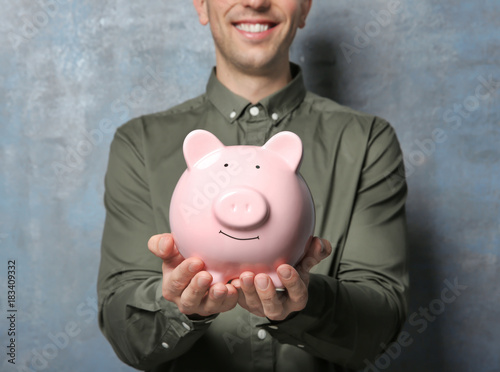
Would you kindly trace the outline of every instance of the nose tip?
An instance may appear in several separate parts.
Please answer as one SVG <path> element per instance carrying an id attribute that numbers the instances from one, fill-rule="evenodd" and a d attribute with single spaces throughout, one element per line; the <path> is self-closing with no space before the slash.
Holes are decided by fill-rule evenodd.
<path id="1" fill-rule="evenodd" d="M 244 0 L 242 3 L 243 6 L 245 6 L 260 10 L 264 8 L 268 8 L 269 6 L 269 0 Z"/>
<path id="2" fill-rule="evenodd" d="M 259 226 L 267 220 L 269 212 L 269 208 L 264 196 L 257 191 L 247 188 L 234 188 L 221 194 L 214 202 L 214 210 L 217 220 L 222 224 L 228 227 L 241 230 L 254 228 Z"/>

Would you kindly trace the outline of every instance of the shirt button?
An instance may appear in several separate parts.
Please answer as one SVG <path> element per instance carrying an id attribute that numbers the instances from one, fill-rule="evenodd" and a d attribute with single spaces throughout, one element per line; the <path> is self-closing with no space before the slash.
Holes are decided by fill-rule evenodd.
<path id="1" fill-rule="evenodd" d="M 189 331 L 191 330 L 190 326 L 186 323 L 184 322 L 182 322 L 182 326 Z"/>
<path id="2" fill-rule="evenodd" d="M 269 328 L 272 329 L 277 330 L 278 328 L 278 326 L 270 325 Z"/>
<path id="3" fill-rule="evenodd" d="M 163 348 L 168 349 L 169 347 L 169 345 L 165 342 L 164 341 L 161 345 Z"/>
<path id="4" fill-rule="evenodd" d="M 271 117 L 274 121 L 278 120 L 279 116 L 277 113 L 273 113 Z"/>
<path id="5" fill-rule="evenodd" d="M 298 344 L 297 347 L 302 348 L 306 347 L 302 344 Z"/>
<path id="6" fill-rule="evenodd" d="M 265 330 L 264 329 L 260 329 L 257 334 L 257 335 L 260 340 L 264 340 L 265 339 L 267 334 Z"/>
<path id="7" fill-rule="evenodd" d="M 257 116 L 260 112 L 259 108 L 255 106 L 254 106 L 250 108 L 250 114 L 253 116 Z"/>
<path id="8" fill-rule="evenodd" d="M 235 118 L 237 114 L 235 113 L 237 112 L 233 111 L 230 113 L 230 118 L 233 119 Z"/>

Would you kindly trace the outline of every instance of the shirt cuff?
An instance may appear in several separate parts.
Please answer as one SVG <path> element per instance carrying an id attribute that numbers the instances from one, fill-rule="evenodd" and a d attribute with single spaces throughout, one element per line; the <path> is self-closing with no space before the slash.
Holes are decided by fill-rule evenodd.
<path id="1" fill-rule="evenodd" d="M 177 334 L 181 337 L 194 330 L 202 330 L 206 328 L 214 321 L 218 314 L 214 314 L 206 317 L 202 317 L 199 319 L 190 319 L 187 315 L 180 312 L 176 304 L 165 299 L 162 294 L 162 287 L 160 282 L 156 291 L 156 299 L 161 308 L 161 312 L 167 317 L 173 320 L 172 325 L 177 331 Z"/>

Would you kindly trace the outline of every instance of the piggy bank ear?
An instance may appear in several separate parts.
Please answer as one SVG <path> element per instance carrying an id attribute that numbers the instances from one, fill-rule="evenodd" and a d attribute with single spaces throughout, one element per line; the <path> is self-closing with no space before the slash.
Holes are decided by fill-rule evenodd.
<path id="1" fill-rule="evenodd" d="M 193 167 L 195 163 L 205 156 L 214 151 L 223 148 L 224 146 L 219 140 L 216 136 L 209 132 L 204 130 L 194 130 L 187 135 L 184 141 L 183 146 L 183 152 L 185 160 L 189 169 Z"/>
<path id="2" fill-rule="evenodd" d="M 302 142 L 296 134 L 288 131 L 284 131 L 275 135 L 271 138 L 264 144 L 263 148 L 274 152 L 280 156 L 290 167 L 295 173 L 298 169 L 302 160 L 303 150 Z"/>

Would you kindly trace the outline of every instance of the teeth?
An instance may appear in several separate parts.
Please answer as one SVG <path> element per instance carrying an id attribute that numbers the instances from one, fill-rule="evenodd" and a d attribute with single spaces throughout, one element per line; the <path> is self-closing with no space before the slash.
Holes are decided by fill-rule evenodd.
<path id="1" fill-rule="evenodd" d="M 236 27 L 240 30 L 247 32 L 255 33 L 264 32 L 268 30 L 270 25 L 266 24 L 254 24 L 240 23 L 242 24 L 237 24 Z"/>

